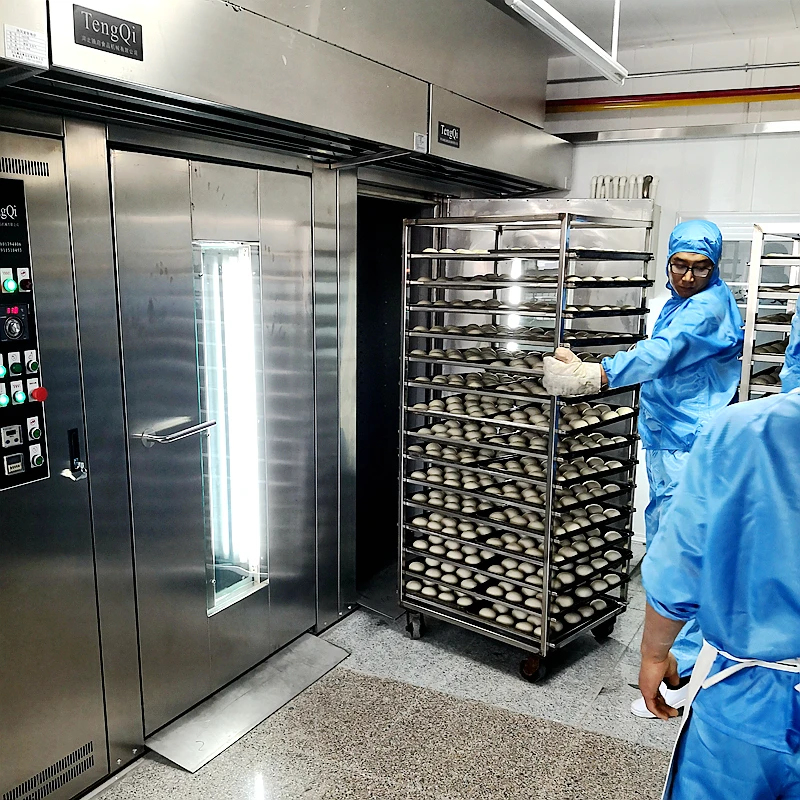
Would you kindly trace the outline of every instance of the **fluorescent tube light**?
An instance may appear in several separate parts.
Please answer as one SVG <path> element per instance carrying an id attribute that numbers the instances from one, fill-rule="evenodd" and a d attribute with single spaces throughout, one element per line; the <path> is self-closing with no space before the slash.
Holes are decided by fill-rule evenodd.
<path id="1" fill-rule="evenodd" d="M 605 77 L 618 84 L 623 84 L 629 72 L 617 61 L 545 0 L 506 0 L 507 5 L 566 49 L 587 63 Z"/>

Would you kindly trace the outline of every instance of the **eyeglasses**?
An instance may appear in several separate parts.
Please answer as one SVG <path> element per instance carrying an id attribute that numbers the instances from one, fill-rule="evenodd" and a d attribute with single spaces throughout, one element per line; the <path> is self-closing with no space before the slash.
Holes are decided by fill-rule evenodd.
<path id="1" fill-rule="evenodd" d="M 670 262 L 669 265 L 671 272 L 678 276 L 683 276 L 690 272 L 697 278 L 706 278 L 711 274 L 714 268 L 713 266 L 698 266 L 680 265 Z"/>

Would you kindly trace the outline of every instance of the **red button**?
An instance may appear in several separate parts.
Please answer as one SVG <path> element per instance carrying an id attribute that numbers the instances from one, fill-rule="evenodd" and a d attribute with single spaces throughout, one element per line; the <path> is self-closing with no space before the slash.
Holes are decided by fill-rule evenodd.
<path id="1" fill-rule="evenodd" d="M 37 388 L 32 390 L 30 394 L 30 398 L 35 401 L 40 402 L 44 402 L 48 396 L 48 392 L 46 388 L 42 387 Z"/>

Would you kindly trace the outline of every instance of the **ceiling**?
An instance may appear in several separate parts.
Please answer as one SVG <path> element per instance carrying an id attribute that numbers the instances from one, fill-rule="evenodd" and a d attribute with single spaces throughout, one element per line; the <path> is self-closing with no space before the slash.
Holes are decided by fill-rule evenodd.
<path id="1" fill-rule="evenodd" d="M 800 31 L 800 0 L 621 0 L 620 49 L 627 49 L 671 42 L 683 43 L 722 40 L 733 36 L 747 38 L 762 35 Z M 547 0 L 557 9 L 604 48 L 610 47 L 614 0 Z"/>

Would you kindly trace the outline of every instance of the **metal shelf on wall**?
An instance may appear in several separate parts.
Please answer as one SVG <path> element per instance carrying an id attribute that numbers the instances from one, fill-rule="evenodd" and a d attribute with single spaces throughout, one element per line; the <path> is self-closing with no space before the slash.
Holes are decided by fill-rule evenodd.
<path id="1" fill-rule="evenodd" d="M 780 383 L 755 383 L 754 379 L 766 378 L 773 379 L 778 368 L 774 367 L 754 374 L 753 367 L 760 362 L 783 364 L 786 355 L 779 353 L 759 353 L 758 348 L 763 346 L 765 342 L 757 343 L 757 333 L 779 333 L 787 335 L 791 328 L 791 322 L 781 323 L 759 321 L 759 312 L 765 309 L 774 310 L 778 303 L 766 304 L 760 301 L 767 299 L 780 302 L 780 307 L 786 307 L 785 315 L 790 318 L 795 313 L 797 303 L 800 298 L 800 230 L 777 225 L 756 224 L 753 231 L 744 332 L 744 344 L 742 358 L 742 375 L 739 390 L 739 401 L 746 401 L 755 396 L 779 393 L 781 389 Z M 763 268 L 770 266 L 789 267 L 789 284 L 764 283 Z M 778 240 L 791 244 L 792 252 L 785 254 L 764 253 L 765 245 Z"/>
<path id="2" fill-rule="evenodd" d="M 522 647 L 542 664 L 550 652 L 588 631 L 602 637 L 626 606 L 631 553 L 628 547 L 633 506 L 638 389 L 633 387 L 562 401 L 544 394 L 537 380 L 542 368 L 501 366 L 490 360 L 474 361 L 412 353 L 414 339 L 494 343 L 514 342 L 523 359 L 526 345 L 545 349 L 559 346 L 625 348 L 646 337 L 645 319 L 651 275 L 615 282 L 608 272 L 614 262 L 642 262 L 650 272 L 652 222 L 567 213 L 541 215 L 443 218 L 406 221 L 404 229 L 404 318 L 399 516 L 400 602 L 409 612 L 408 630 L 413 634 L 422 630 L 415 616 L 428 614 Z M 527 537 L 541 543 L 542 619 L 561 616 L 555 599 L 569 590 L 555 575 L 580 567 L 571 580 L 577 585 L 604 585 L 599 573 L 620 571 L 620 583 L 612 587 L 603 614 L 581 606 L 585 618 L 554 633 L 546 624 L 533 631 L 509 628 L 437 597 L 461 596 L 492 604 L 490 595 L 436 578 L 437 568 L 429 575 L 405 571 L 403 565 L 411 555 L 435 560 L 449 568 L 472 569 L 450 549 L 472 545 L 460 535 L 458 525 L 469 531 L 470 524 L 498 530 L 498 536 Z M 436 327 L 412 325 L 412 319 L 429 320 L 431 314 L 444 319 L 467 315 L 551 319 L 553 333 L 529 337 L 525 332 L 466 331 L 450 322 Z M 555 295 L 552 305 L 538 310 L 494 302 L 492 307 L 468 305 L 457 297 L 477 290 L 496 292 L 515 288 L 547 290 Z M 636 291 L 636 305 L 568 310 L 574 290 Z M 612 334 L 597 329 L 582 339 L 571 334 L 568 319 L 624 318 L 633 330 Z M 521 231 L 558 231 L 559 246 L 514 249 L 504 246 L 504 235 Z M 519 258 L 521 274 L 513 279 L 468 276 L 472 261 L 492 265 L 496 276 L 501 262 Z M 630 410 L 616 417 L 592 423 L 593 407 L 623 393 Z M 448 236 L 468 237 L 489 232 L 496 245 L 488 250 L 446 248 Z M 536 408 L 549 410 L 548 421 L 537 424 L 510 418 L 509 402 L 515 410 Z M 437 557 L 413 548 L 409 536 L 440 538 L 445 553 Z M 593 234 L 602 229 L 604 247 L 567 247 L 577 230 Z M 569 488 L 594 481 L 609 485 L 608 495 L 579 499 Z M 525 456 L 535 457 L 542 474 L 534 475 L 497 467 Z M 439 475 L 431 466 L 484 478 L 467 481 L 468 490 L 451 476 L 449 487 L 429 477 Z M 546 280 L 535 274 L 524 275 L 525 261 L 550 260 L 557 272 Z M 571 264 L 578 259 L 592 263 L 597 281 L 570 280 Z M 599 453 L 625 453 L 619 458 L 599 459 L 596 473 L 584 474 L 563 465 L 576 461 L 584 465 Z M 469 386 L 468 372 L 507 379 L 530 379 L 525 383 Z M 425 228 L 437 243 L 436 252 L 413 252 L 410 243 Z M 439 534 L 409 523 L 418 516 L 435 523 L 436 515 L 455 524 Z M 511 575 L 472 571 L 519 588 L 532 588 L 510 569 Z M 591 539 L 593 544 L 566 563 L 559 550 Z M 458 423 L 492 426 L 497 434 L 482 433 L 480 438 L 457 438 L 477 429 L 460 427 Z M 515 559 L 513 552 L 494 546 L 487 549 L 498 569 L 504 557 Z M 613 248 L 614 228 L 627 231 L 623 247 Z M 427 417 L 445 434 L 456 430 L 456 436 L 438 435 L 420 422 Z M 431 587 L 425 596 L 406 587 L 409 580 Z M 508 401 L 497 419 L 490 398 Z M 601 554 L 615 550 L 622 562 L 611 563 Z M 449 509 L 426 502 L 449 496 Z M 536 487 L 524 500 L 516 499 L 521 487 Z M 641 248 L 629 248 L 631 231 L 641 240 Z M 443 401 L 455 395 L 464 399 L 443 408 Z M 457 302 L 442 303 L 443 293 Z M 421 304 L 428 291 L 434 300 Z"/>

